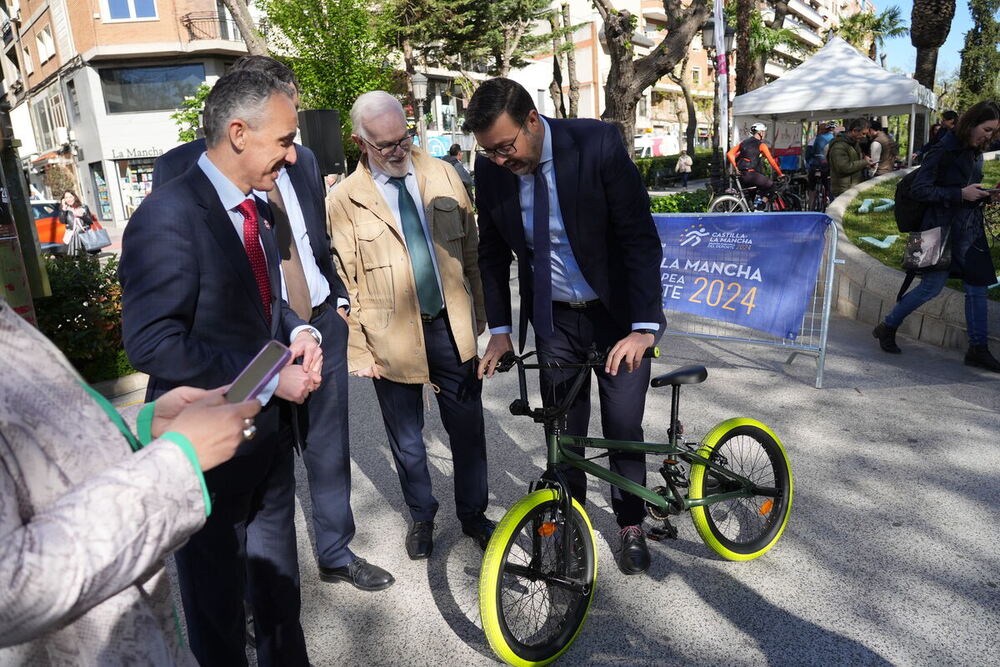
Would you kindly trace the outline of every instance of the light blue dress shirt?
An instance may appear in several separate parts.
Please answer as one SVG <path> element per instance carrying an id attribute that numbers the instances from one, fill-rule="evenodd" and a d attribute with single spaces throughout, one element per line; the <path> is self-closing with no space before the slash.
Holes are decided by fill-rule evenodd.
<path id="1" fill-rule="evenodd" d="M 253 195 L 246 195 L 215 166 L 205 152 L 199 158 L 198 165 L 212 184 L 228 214 L 241 243 L 245 246 L 243 230 L 244 222 L 244 216 L 236 209 L 245 199 L 253 200 Z M 279 378 L 277 374 L 264 388 L 257 397 L 263 405 L 267 405 L 278 385 Z M 302 331 L 309 330 L 321 338 L 321 334 L 313 327 L 306 325 L 302 325 L 293 329 L 290 336 L 290 340 L 294 340 L 295 336 Z M 281 291 L 284 295 L 284 285 Z M 309 257 L 313 257 L 310 250 Z"/>
<path id="2" fill-rule="evenodd" d="M 539 116 L 543 127 L 544 137 L 539 166 L 548 188 L 549 208 L 549 224 L 551 251 L 551 261 L 552 295 L 553 301 L 574 302 L 584 302 L 598 299 L 598 295 L 587 282 L 573 253 L 565 227 L 559 202 L 553 155 L 552 137 L 549 125 L 544 117 Z M 519 199 L 527 247 L 533 252 L 533 230 L 534 174 L 518 175 L 519 187 Z M 631 329 L 660 329 L 657 322 L 634 322 Z M 491 334 L 508 334 L 512 332 L 512 326 L 502 326 L 489 329 Z"/>

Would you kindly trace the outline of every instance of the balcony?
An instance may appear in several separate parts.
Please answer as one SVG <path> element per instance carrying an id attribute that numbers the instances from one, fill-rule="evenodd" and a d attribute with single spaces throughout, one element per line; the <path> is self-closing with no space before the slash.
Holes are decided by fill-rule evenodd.
<path id="1" fill-rule="evenodd" d="M 191 12 L 180 16 L 180 23 L 188 32 L 188 36 L 191 41 L 200 40 L 221 40 L 243 42 L 242 37 L 234 20 L 220 17 L 218 13 L 213 11 L 203 11 L 199 12 Z"/>
<path id="2" fill-rule="evenodd" d="M 815 27 L 822 27 L 824 23 L 824 17 L 818 12 L 800 0 L 789 0 L 788 5 L 790 11 Z"/>

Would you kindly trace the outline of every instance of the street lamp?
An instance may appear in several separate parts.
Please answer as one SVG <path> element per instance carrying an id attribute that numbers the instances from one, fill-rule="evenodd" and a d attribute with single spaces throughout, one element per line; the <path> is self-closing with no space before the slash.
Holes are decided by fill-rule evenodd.
<path id="1" fill-rule="evenodd" d="M 411 82 L 414 99 L 414 113 L 416 117 L 418 134 L 421 148 L 427 150 L 426 130 L 423 109 L 423 104 L 427 94 L 428 79 L 425 74 L 417 72 L 411 78 Z"/>
<path id="2" fill-rule="evenodd" d="M 727 62 L 728 55 L 732 50 L 736 31 L 726 24 L 723 41 L 725 52 L 721 58 L 717 58 L 717 64 L 714 78 L 713 129 L 711 184 L 714 192 L 721 192 L 725 186 L 723 182 L 725 166 L 723 162 L 719 135 L 720 115 L 724 113 L 728 124 L 728 108 L 722 109 L 721 99 L 722 95 L 719 78 L 720 71 L 724 72 L 728 71 Z M 715 16 L 710 16 L 706 23 L 702 27 L 702 39 L 704 48 L 714 54 L 715 50 Z"/>

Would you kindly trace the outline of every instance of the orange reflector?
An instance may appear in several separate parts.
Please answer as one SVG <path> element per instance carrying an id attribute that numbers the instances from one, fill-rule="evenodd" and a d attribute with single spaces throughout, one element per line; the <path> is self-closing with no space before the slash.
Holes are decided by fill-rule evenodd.
<path id="1" fill-rule="evenodd" d="M 770 513 L 772 509 L 774 504 L 772 499 L 767 499 L 761 506 L 758 511 L 762 515 L 766 515 Z"/>
<path id="2" fill-rule="evenodd" d="M 540 524 L 537 531 L 540 536 L 546 537 L 550 536 L 556 532 L 556 527 L 555 523 L 551 522 L 545 522 Z"/>

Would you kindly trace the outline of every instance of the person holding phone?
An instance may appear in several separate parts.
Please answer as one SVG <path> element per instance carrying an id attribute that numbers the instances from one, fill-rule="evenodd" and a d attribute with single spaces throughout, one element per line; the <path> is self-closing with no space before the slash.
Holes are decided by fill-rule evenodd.
<path id="1" fill-rule="evenodd" d="M 261 408 L 257 400 L 229 404 L 220 389 L 174 388 L 140 410 L 135 436 L 109 404 L 85 384 L 61 352 L 0 299 L 0 582 L 0 664 L 98 664 L 195 665 L 194 658 L 179 640 L 169 582 L 162 560 L 204 525 L 213 508 L 203 474 L 230 461 Z"/>
<path id="2" fill-rule="evenodd" d="M 964 359 L 965 364 L 1000 373 L 1000 363 L 990 352 L 987 345 L 988 333 L 987 287 L 996 281 L 996 269 L 993 263 L 985 230 L 983 205 L 988 201 L 1000 201 L 1000 196 L 983 187 L 983 152 L 1000 130 L 1000 106 L 994 101 L 981 101 L 960 116 L 953 131 L 946 134 L 928 150 L 911 186 L 911 197 L 928 205 L 922 220 L 921 231 L 941 227 L 949 231 L 951 267 L 922 273 L 919 285 L 904 296 L 873 332 L 883 351 L 897 355 L 901 350 L 895 339 L 897 329 L 909 314 L 939 294 L 950 276 L 962 278 L 965 293 L 965 310 L 969 347 Z"/>
<path id="3" fill-rule="evenodd" d="M 81 254 L 85 251 L 79 235 L 88 230 L 93 222 L 93 217 L 88 207 L 83 203 L 74 191 L 66 190 L 60 203 L 60 219 L 66 228 L 63 242 L 67 244 L 67 255 Z"/>
<path id="4" fill-rule="evenodd" d="M 186 173 L 155 188 L 135 212 L 125 230 L 119 275 L 123 292 L 123 339 L 131 364 L 150 375 L 147 395 L 151 400 L 181 384 L 208 388 L 230 383 L 270 339 L 282 340 L 302 363 L 285 365 L 260 396 L 264 407 L 255 421 L 256 435 L 242 444 L 234 458 L 205 475 L 215 508 L 207 523 L 175 556 L 191 649 L 202 665 L 246 665 L 244 598 L 249 600 L 253 613 L 258 665 L 296 666 L 309 664 L 300 618 L 299 574 L 294 521 L 295 480 L 291 438 L 281 431 L 288 402 L 270 400 L 273 396 L 299 404 L 322 383 L 323 356 L 320 332 L 299 317 L 282 296 L 280 258 L 268 206 L 254 192 L 271 192 L 284 165 L 295 162 L 297 115 L 292 88 L 262 71 L 234 70 L 219 79 L 206 99 L 204 111 L 206 150 Z"/>

